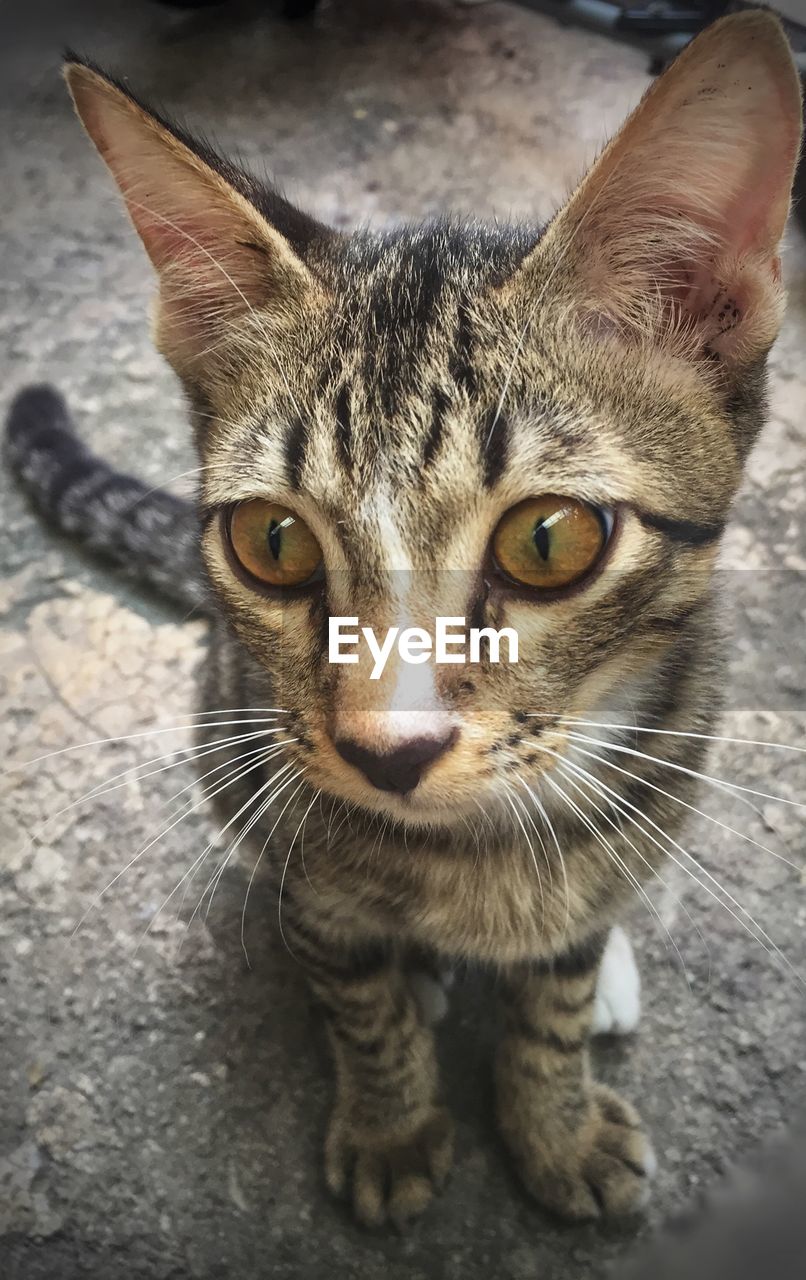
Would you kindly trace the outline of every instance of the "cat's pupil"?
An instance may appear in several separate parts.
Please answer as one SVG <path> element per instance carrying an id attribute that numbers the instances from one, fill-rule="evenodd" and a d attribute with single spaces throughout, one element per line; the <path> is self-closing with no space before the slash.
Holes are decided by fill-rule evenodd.
<path id="1" fill-rule="evenodd" d="M 533 540 L 538 553 L 544 562 L 548 560 L 550 552 L 550 534 L 543 519 L 536 524 L 533 533 Z"/>
<path id="2" fill-rule="evenodd" d="M 269 526 L 267 536 L 267 541 L 269 549 L 275 561 L 279 561 L 282 547 L 282 528 L 280 523 L 275 520 L 271 520 Z"/>

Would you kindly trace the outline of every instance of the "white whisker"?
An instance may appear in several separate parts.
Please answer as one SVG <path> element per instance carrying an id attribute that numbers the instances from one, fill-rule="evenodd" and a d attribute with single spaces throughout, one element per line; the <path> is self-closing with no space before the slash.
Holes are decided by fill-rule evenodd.
<path id="1" fill-rule="evenodd" d="M 618 832 L 620 837 L 632 850 L 648 870 L 667 892 L 671 893 L 674 901 L 682 910 L 702 941 L 708 957 L 709 983 L 711 969 L 710 948 L 701 929 L 681 899 L 673 893 L 668 883 L 621 827 L 620 823 L 600 806 L 591 801 L 595 810 Z M 583 770 L 584 776 L 580 775 L 582 783 L 612 807 L 613 803 L 599 788 L 594 777 Z M 664 924 L 664 928 L 681 965 L 682 971 L 690 990 L 691 985 L 686 964 L 669 928 Z M 573 775 L 562 765 L 558 765 L 559 770 L 574 789 L 584 795 L 581 785 L 574 780 Z M 642 826 L 633 820 L 634 824 L 643 834 L 647 834 Z"/>
<path id="2" fill-rule="evenodd" d="M 186 732 L 194 732 L 200 728 L 212 727 L 216 728 L 238 726 L 246 724 L 276 723 L 276 714 L 263 718 L 251 718 L 242 720 L 224 721 L 212 720 L 199 722 L 198 717 L 203 716 L 233 714 L 229 711 L 190 713 L 187 718 L 191 723 L 179 723 L 171 726 L 139 731 L 129 734 L 95 739 L 82 743 L 70 745 L 27 760 L 9 765 L 0 771 L 0 775 L 13 773 L 65 754 L 94 747 L 126 742 L 163 734 Z M 254 710 L 275 711 L 281 714 L 288 714 L 280 709 L 260 708 Z M 238 708 L 233 711 L 249 711 L 249 708 Z"/>
<path id="3" fill-rule="evenodd" d="M 303 828 L 300 843 L 300 857 L 302 866 L 306 881 L 313 892 L 318 895 L 317 891 L 314 887 L 309 877 L 305 861 L 304 852 L 304 843 L 305 829 L 303 824 Z M 318 789 L 314 798 L 314 802 L 317 798 L 321 801 L 322 789 Z M 320 805 L 320 814 L 321 812 L 321 803 Z"/>
<path id="4" fill-rule="evenodd" d="M 285 861 L 281 878 L 278 896 L 278 922 L 280 935 L 284 945 L 290 954 L 294 955 L 287 943 L 282 923 L 282 902 L 285 882 L 295 841 L 306 820 L 317 796 L 314 796 L 304 814 L 292 837 Z"/>
<path id="5" fill-rule="evenodd" d="M 73 937 L 77 934 L 90 914 L 114 885 L 161 839 L 210 799 L 231 785 L 234 779 L 223 783 L 209 795 L 204 796 L 194 803 L 185 806 L 182 812 L 167 826 L 138 851 L 121 870 L 117 872 L 107 884 L 93 899 L 73 930 Z M 239 776 L 244 776 L 262 764 L 259 760 L 244 769 Z"/>
<path id="6" fill-rule="evenodd" d="M 612 730 L 626 730 L 631 732 L 653 734 L 663 736 L 681 737 L 732 744 L 767 748 L 806 754 L 806 747 L 764 740 L 758 740 L 736 737 L 661 728 L 653 728 L 638 725 L 580 719 L 572 717 L 565 717 L 552 713 L 528 713 L 530 718 L 548 718 L 556 720 L 558 723 Z"/>
<path id="7" fill-rule="evenodd" d="M 566 803 L 604 849 L 613 863 L 644 902 L 653 917 L 665 932 L 680 959 L 683 971 L 687 978 L 686 968 L 678 949 L 656 906 L 638 879 L 614 848 L 611 842 L 604 837 L 594 823 L 554 779 L 545 774 L 545 780 Z"/>
<path id="8" fill-rule="evenodd" d="M 710 884 L 703 883 L 686 864 L 680 862 L 667 848 L 648 832 L 643 832 L 671 861 L 688 875 L 694 882 L 720 905 L 768 954 L 776 956 L 801 984 L 806 986 L 806 982 L 770 936 L 724 886 L 688 851 L 640 809 L 598 778 L 596 783 L 610 797 L 615 808 L 621 811 L 631 820 L 625 809 L 639 814 L 644 821 L 697 868 Z M 587 772 L 549 748 L 541 747 L 542 751 L 553 756 L 567 767 L 587 775 Z M 715 886 L 718 893 L 710 885 Z"/>
<path id="9" fill-rule="evenodd" d="M 611 769 L 636 781 L 711 822 L 733 835 L 747 842 L 798 872 L 802 869 L 781 854 L 771 849 L 745 833 L 739 831 L 728 824 L 643 777 L 614 763 L 596 752 L 571 744 L 569 749 L 596 760 Z M 670 763 L 656 757 L 646 757 L 656 763 Z M 585 738 L 584 741 L 597 742 L 598 740 Z M 718 778 L 708 780 L 721 784 Z M 580 735 L 569 735 L 577 740 Z M 603 744 L 609 750 L 612 744 Z M 707 775 L 698 775 L 705 780 Z M 637 753 L 640 757 L 644 753 Z"/>
<path id="10" fill-rule="evenodd" d="M 219 739 L 213 743 L 200 746 L 182 747 L 152 758 L 140 764 L 132 765 L 100 783 L 84 794 L 47 817 L 28 836 L 30 843 L 41 839 L 48 827 L 60 817 L 80 806 L 93 800 L 99 799 L 123 787 L 138 784 L 153 776 L 189 762 L 193 763 L 207 755 L 220 751 L 231 745 L 239 745 L 247 741 L 284 731 L 281 729 L 257 730 L 250 734 Z M 169 758 L 168 764 L 141 774 L 140 770 Z M 168 798 L 167 804 L 183 791 L 181 791 Z"/>
<path id="11" fill-rule="evenodd" d="M 281 810 L 265 839 L 253 868 L 245 893 L 241 916 L 241 931 L 240 935 L 241 945 L 247 965 L 251 969 L 248 953 L 245 942 L 245 926 L 246 912 L 251 889 L 261 861 L 271 838 L 278 825 L 289 806 L 294 800 L 305 783 L 304 777 L 292 793 Z M 301 769 L 287 780 L 283 788 L 289 785 L 303 774 L 305 770 Z"/>
<path id="12" fill-rule="evenodd" d="M 190 782 L 172 794 L 163 804 L 170 803 L 189 791 L 199 786 L 203 793 L 206 789 L 202 784 L 208 779 L 233 765 L 238 765 L 239 762 L 262 755 L 264 760 L 269 760 L 282 751 L 284 747 L 296 739 L 284 739 L 284 741 L 267 744 L 252 748 L 248 751 L 229 758 L 220 764 L 200 775 L 195 776 Z M 197 756 L 193 761 L 194 767 L 196 762 Z M 219 746 L 216 751 L 223 750 Z M 236 739 L 233 745 L 237 745 Z"/>
<path id="13" fill-rule="evenodd" d="M 522 784 L 531 798 L 537 810 L 551 835 L 558 857 L 563 879 L 565 902 L 565 919 L 563 929 L 563 935 L 567 932 L 570 921 L 570 891 L 565 860 L 557 836 L 555 829 L 545 808 L 540 799 L 526 782 L 521 778 Z"/>
<path id="14" fill-rule="evenodd" d="M 530 838 L 516 807 L 508 785 L 504 783 L 505 787 L 505 797 L 509 804 L 516 821 L 526 840 L 531 856 L 537 877 L 541 903 L 542 920 L 545 921 L 545 901 L 542 880 L 534 849 Z"/>
<path id="15" fill-rule="evenodd" d="M 230 861 L 243 841 L 253 829 L 283 789 L 282 785 L 276 788 L 259 806 L 255 813 L 251 815 L 240 831 L 234 838 L 204 889 L 188 923 L 189 928 L 203 904 L 206 894 L 210 894 L 204 918 L 208 920 L 216 890 Z M 293 762 L 287 762 L 273 776 L 270 782 L 275 782 L 293 768 Z"/>
<path id="16" fill-rule="evenodd" d="M 265 791 L 272 786 L 278 775 L 276 774 L 266 782 L 261 785 L 228 820 L 220 829 L 214 839 L 208 843 L 206 847 L 180 879 L 151 918 L 135 949 L 135 954 L 152 929 L 155 923 L 176 893 L 207 857 L 224 832 L 228 830 L 249 807 L 256 802 Z M 243 771 L 240 776 L 263 763 L 260 761 Z M 218 790 L 222 790 L 232 783 L 227 783 Z M 290 766 L 286 765 L 281 767 L 281 772 Z"/>

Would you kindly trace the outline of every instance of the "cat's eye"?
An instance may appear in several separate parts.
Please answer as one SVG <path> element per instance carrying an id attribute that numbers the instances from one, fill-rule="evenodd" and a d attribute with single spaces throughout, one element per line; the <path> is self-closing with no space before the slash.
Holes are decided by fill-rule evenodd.
<path id="1" fill-rule="evenodd" d="M 229 541 L 235 557 L 246 573 L 262 584 L 279 588 L 304 586 L 321 578 L 323 564 L 321 548 L 310 529 L 295 513 L 281 505 L 260 499 L 251 499 L 236 504 L 230 511 L 227 526 Z"/>
<path id="2" fill-rule="evenodd" d="M 503 516 L 493 535 L 492 548 L 496 565 L 503 574 L 516 583 L 538 591 L 556 591 L 570 586 L 585 576 L 597 562 L 605 549 L 612 521 L 608 513 L 576 499 L 551 494 L 522 501 Z"/>

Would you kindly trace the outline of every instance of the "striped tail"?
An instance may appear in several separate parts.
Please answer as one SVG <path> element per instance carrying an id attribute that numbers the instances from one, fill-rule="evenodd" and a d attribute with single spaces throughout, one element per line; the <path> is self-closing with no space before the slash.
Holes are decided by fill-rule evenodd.
<path id="1" fill-rule="evenodd" d="M 180 606 L 206 613 L 210 606 L 199 554 L 198 521 L 193 505 L 162 490 L 149 490 L 140 480 L 118 473 L 88 450 L 76 434 L 64 399 L 50 386 L 44 385 L 26 387 L 15 399 L 8 415 L 5 456 L 47 521 Z"/>

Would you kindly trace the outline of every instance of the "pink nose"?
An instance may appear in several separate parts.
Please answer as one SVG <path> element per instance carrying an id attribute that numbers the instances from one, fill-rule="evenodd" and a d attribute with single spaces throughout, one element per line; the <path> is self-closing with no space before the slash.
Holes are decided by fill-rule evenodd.
<path id="1" fill-rule="evenodd" d="M 360 770 L 372 785 L 381 791 L 406 794 L 415 789 L 425 771 L 454 744 L 458 735 L 457 728 L 452 728 L 442 736 L 413 738 L 388 752 L 380 752 L 369 749 L 350 739 L 342 738 L 335 741 L 336 749 L 345 761 Z"/>

